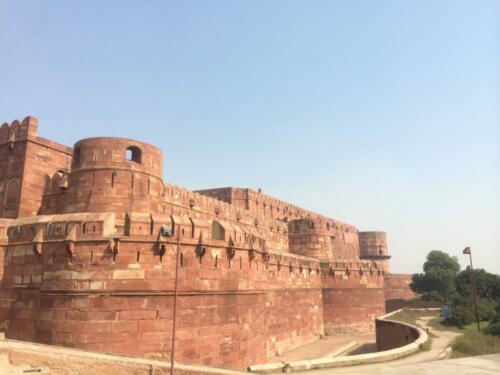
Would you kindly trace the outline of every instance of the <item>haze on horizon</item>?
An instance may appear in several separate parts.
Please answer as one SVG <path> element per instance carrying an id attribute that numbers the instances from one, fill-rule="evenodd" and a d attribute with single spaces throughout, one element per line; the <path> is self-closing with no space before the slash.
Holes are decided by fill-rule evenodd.
<path id="1" fill-rule="evenodd" d="M 165 180 L 190 189 L 230 186 L 262 188 L 265 193 L 357 226 L 361 230 L 382 230 L 388 233 L 393 273 L 419 272 L 429 250 L 439 249 L 458 256 L 463 267 L 467 259 L 460 253 L 466 245 L 472 248 L 475 266 L 500 274 L 500 5 L 499 1 L 431 1 L 409 2 L 387 1 L 270 1 L 254 2 L 232 1 L 105 1 L 0 1 L 0 51 L 0 123 L 33 115 L 39 118 L 39 135 L 72 146 L 78 139 L 97 136 L 118 136 L 143 140 L 164 149 Z"/>

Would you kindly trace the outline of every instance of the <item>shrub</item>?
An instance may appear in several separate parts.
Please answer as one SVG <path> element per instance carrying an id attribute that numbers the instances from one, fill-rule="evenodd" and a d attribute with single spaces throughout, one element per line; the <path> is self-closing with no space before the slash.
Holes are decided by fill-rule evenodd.
<path id="1" fill-rule="evenodd" d="M 500 322 L 490 322 L 486 328 L 485 331 L 486 334 L 497 336 L 500 336 Z"/>
<path id="2" fill-rule="evenodd" d="M 496 314 L 496 303 L 495 301 L 482 298 L 478 298 L 478 311 L 479 319 L 482 321 L 489 321 L 495 318 Z"/>
<path id="3" fill-rule="evenodd" d="M 455 325 L 460 328 L 462 328 L 471 323 L 474 322 L 475 318 L 474 315 L 470 309 L 465 307 L 459 306 L 454 306 L 452 316 L 453 317 L 445 319 L 445 324 Z"/>
<path id="4" fill-rule="evenodd" d="M 493 336 L 483 334 L 474 330 L 465 331 L 465 334 L 455 339 L 452 344 L 452 357 L 458 357 L 479 355 L 496 353 L 500 352 L 500 338 Z"/>

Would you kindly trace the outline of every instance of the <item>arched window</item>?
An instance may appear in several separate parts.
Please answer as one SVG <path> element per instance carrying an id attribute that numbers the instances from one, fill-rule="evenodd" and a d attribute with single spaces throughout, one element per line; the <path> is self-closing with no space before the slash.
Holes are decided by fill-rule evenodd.
<path id="1" fill-rule="evenodd" d="M 16 206 L 18 202 L 20 191 L 20 185 L 18 180 L 17 179 L 13 179 L 8 182 L 6 192 L 6 205 L 10 207 Z"/>
<path id="2" fill-rule="evenodd" d="M 141 164 L 142 153 L 141 149 L 135 146 L 131 146 L 127 148 L 126 153 L 126 160 L 130 161 Z"/>

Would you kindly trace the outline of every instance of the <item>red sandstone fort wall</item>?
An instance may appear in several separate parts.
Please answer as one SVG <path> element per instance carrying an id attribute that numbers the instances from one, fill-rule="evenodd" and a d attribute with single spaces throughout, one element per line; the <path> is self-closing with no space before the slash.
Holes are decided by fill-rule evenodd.
<path id="1" fill-rule="evenodd" d="M 60 189 L 56 189 L 45 195 L 41 213 L 98 212 L 117 212 L 162 213 L 161 197 L 163 193 L 162 170 L 162 153 L 158 148 L 144 143 L 122 138 L 90 138 L 78 142 L 74 147 L 75 153 L 71 166 L 71 170 L 67 178 L 69 183 Z"/>
<path id="2" fill-rule="evenodd" d="M 10 312 L 12 320 L 6 336 L 12 338 L 103 351 L 152 357 L 165 357 L 169 355 L 172 321 L 172 297 L 176 243 L 166 243 L 167 251 L 161 258 L 156 237 L 139 241 L 132 240 L 120 242 L 118 253 L 112 254 L 109 240 L 99 238 L 102 232 L 83 232 L 83 222 L 99 222 L 99 218 L 84 216 L 80 225 L 75 215 L 72 222 L 79 227 L 72 255 L 68 254 L 67 243 L 54 241 L 58 236 L 58 229 L 38 225 L 34 232 L 43 231 L 47 233 L 39 256 L 26 241 L 33 233 L 30 223 L 18 222 L 11 234 L 11 244 L 7 247 L 5 283 L 17 292 L 17 300 Z M 178 224 L 173 236 L 180 235 L 181 259 L 177 357 L 179 361 L 237 368 L 244 368 L 248 363 L 265 361 L 268 355 L 314 340 L 323 332 L 321 281 L 317 260 L 289 255 L 266 255 L 243 248 L 237 248 L 234 254 L 229 253 L 225 241 L 207 242 L 205 254 L 200 257 L 198 239 L 193 240 L 188 228 Z"/>
<path id="3" fill-rule="evenodd" d="M 412 274 L 397 274 L 387 273 L 384 280 L 385 296 L 385 300 L 398 300 L 402 299 L 405 300 L 417 298 L 415 294 L 410 287 L 412 280 Z"/>
<path id="4" fill-rule="evenodd" d="M 336 259 L 359 259 L 358 231 L 351 231 L 349 227 L 343 228 L 339 225 L 335 224 L 331 224 L 320 219 L 299 219 L 288 222 L 289 242 L 290 252 L 302 255 L 312 256 L 323 261 L 332 261 Z"/>
<path id="5" fill-rule="evenodd" d="M 6 192 L 0 200 L 1 216 L 13 218 L 4 222 L 4 287 L 0 296 L 0 326 L 10 338 L 123 354 L 165 358 L 169 356 L 172 331 L 175 254 L 179 249 L 180 261 L 176 361 L 237 368 L 265 361 L 269 356 L 316 339 L 322 334 L 343 331 L 365 331 L 373 329 L 375 316 L 384 313 L 384 259 L 360 260 L 359 231 L 354 227 L 248 189 L 227 188 L 193 192 L 162 182 L 162 152 L 154 146 L 123 138 L 92 138 L 78 142 L 73 150 L 36 136 L 36 120 L 29 118 L 22 129 L 18 123 L 0 128 L 0 162 L 6 166 L 2 182 Z M 29 141 L 16 143 L 18 132 Z M 19 186 L 10 182 L 13 178 L 19 180 Z M 28 161 L 34 168 L 23 169 Z"/>
<path id="6" fill-rule="evenodd" d="M 60 145 L 56 143 L 37 136 L 37 127 L 38 121 L 32 117 L 27 117 L 22 122 L 14 121 L 11 125 L 4 123 L 0 129 L 0 217 L 8 218 L 25 217 L 36 215 L 40 207 L 43 193 L 47 186 L 47 181 L 55 172 L 68 170 L 72 152 L 71 148 Z"/>
<path id="7" fill-rule="evenodd" d="M 384 285 L 383 287 L 384 273 L 382 269 L 376 267 L 370 262 L 338 262 L 330 263 L 328 272 L 329 276 L 323 280 L 323 305 L 325 334 L 333 334 L 340 332 L 368 332 L 373 330 L 376 317 L 385 313 Z"/>

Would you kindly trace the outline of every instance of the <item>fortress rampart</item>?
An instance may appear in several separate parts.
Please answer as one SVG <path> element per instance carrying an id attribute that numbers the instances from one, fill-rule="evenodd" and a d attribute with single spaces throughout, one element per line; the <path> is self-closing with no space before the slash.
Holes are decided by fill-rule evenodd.
<path id="1" fill-rule="evenodd" d="M 0 248 L 3 253 L 3 283 L 0 295 L 0 326 L 9 338 L 122 354 L 168 359 L 172 334 L 176 254 L 179 253 L 178 307 L 176 361 L 243 369 L 250 363 L 261 363 L 274 354 L 337 332 L 374 330 L 374 317 L 385 312 L 384 281 L 388 256 L 385 234 L 376 233 L 373 246 L 378 250 L 382 245 L 385 258 L 372 258 L 372 249 L 360 244 L 371 235 L 361 235 L 355 227 L 297 207 L 249 189 L 222 188 L 193 192 L 162 182 L 162 152 L 154 146 L 122 138 L 91 138 L 80 141 L 71 149 L 37 137 L 34 118 L 27 118 L 22 142 L 13 135 L 15 155 L 9 155 L 9 138 L 18 123 L 0 128 L 0 163 L 25 163 L 28 157 L 36 161 L 33 168 L 12 169 L 0 185 L 5 188 L 13 178 L 34 183 L 19 191 L 14 206 L 10 187 L 0 202 Z"/>
<path id="2" fill-rule="evenodd" d="M 389 263 L 390 256 L 388 253 L 388 249 L 386 236 L 386 232 L 378 232 L 370 231 L 368 232 L 359 232 L 360 255 L 362 259 L 373 260 L 379 261 L 382 264 L 385 271 L 388 272 L 390 268 Z"/>
<path id="3" fill-rule="evenodd" d="M 386 274 L 384 283 L 385 285 L 385 298 L 387 301 L 396 300 L 405 300 L 414 299 L 416 296 L 410 287 L 412 280 L 412 274 Z"/>

